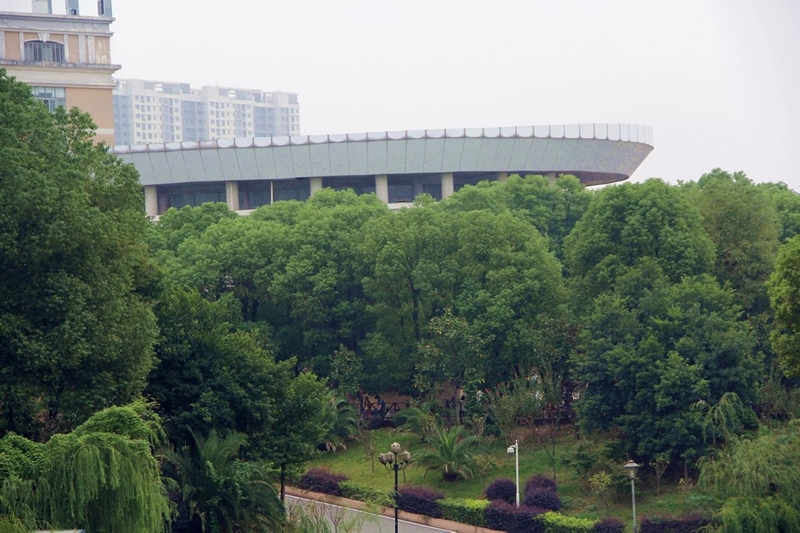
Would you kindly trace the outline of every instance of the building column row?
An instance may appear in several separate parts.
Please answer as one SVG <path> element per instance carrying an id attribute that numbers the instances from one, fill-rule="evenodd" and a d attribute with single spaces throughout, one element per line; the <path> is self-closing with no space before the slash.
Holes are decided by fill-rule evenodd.
<path id="1" fill-rule="evenodd" d="M 159 212 L 157 185 L 144 186 L 145 210 L 148 216 L 158 216 Z M 238 211 L 240 207 L 238 186 L 238 182 L 231 181 L 225 182 L 226 204 L 231 211 Z M 375 175 L 375 192 L 377 197 L 385 203 L 389 204 L 389 197 L 388 174 Z M 441 173 L 440 179 L 442 199 L 449 198 L 454 192 L 454 173 Z M 311 195 L 322 189 L 323 181 L 321 177 L 311 177 L 308 182 Z M 497 172 L 496 180 L 502 182 L 507 180 L 509 172 Z M 556 173 L 549 173 L 545 175 L 552 186 L 556 180 Z M 273 203 L 273 183 L 270 179 L 270 203 Z"/>

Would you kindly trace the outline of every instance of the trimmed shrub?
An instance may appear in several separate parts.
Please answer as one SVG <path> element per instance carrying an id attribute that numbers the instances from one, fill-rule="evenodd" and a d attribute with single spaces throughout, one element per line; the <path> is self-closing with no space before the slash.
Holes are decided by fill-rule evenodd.
<path id="1" fill-rule="evenodd" d="M 623 533 L 624 529 L 624 523 L 617 518 L 613 517 L 604 517 L 595 523 L 593 531 L 596 533 Z"/>
<path id="2" fill-rule="evenodd" d="M 704 517 L 693 515 L 689 515 L 678 518 L 648 517 L 641 521 L 640 529 L 640 533 L 694 533 L 711 523 L 709 519 Z"/>
<path id="3" fill-rule="evenodd" d="M 540 474 L 536 474 L 528 479 L 525 484 L 524 490 L 525 496 L 534 491 L 545 490 L 553 492 L 557 492 L 557 483 L 552 479 Z"/>
<path id="4" fill-rule="evenodd" d="M 443 518 L 464 524 L 468 524 L 483 527 L 487 526 L 485 511 L 490 503 L 488 500 L 462 499 L 447 499 L 437 500 L 437 502 L 442 512 Z"/>
<path id="5" fill-rule="evenodd" d="M 348 498 L 361 501 L 368 502 L 387 507 L 391 507 L 394 503 L 392 495 L 393 491 L 384 489 L 376 489 L 365 484 L 348 480 L 339 482 L 339 486 L 342 496 Z"/>
<path id="6" fill-rule="evenodd" d="M 490 503 L 486 508 L 485 514 L 486 518 L 487 526 L 492 529 L 514 533 L 544 533 L 544 528 L 542 522 L 534 518 L 546 512 L 546 510 L 523 505 L 518 508 L 514 504 L 510 504 L 501 500 L 497 500 Z"/>
<path id="7" fill-rule="evenodd" d="M 340 474 L 335 474 L 327 470 L 319 468 L 315 468 L 308 471 L 301 477 L 298 483 L 298 487 L 304 490 L 308 490 L 337 496 L 341 496 L 342 492 L 339 483 L 347 480 L 347 476 Z"/>
<path id="8" fill-rule="evenodd" d="M 506 478 L 499 478 L 490 483 L 485 492 L 486 498 L 491 501 L 499 500 L 514 504 L 516 503 L 516 491 L 517 491 L 515 482 Z"/>
<path id="9" fill-rule="evenodd" d="M 536 519 L 542 522 L 544 529 L 544 533 L 592 533 L 596 521 L 592 519 L 563 515 L 552 511 L 539 515 Z"/>
<path id="10" fill-rule="evenodd" d="M 549 490 L 539 489 L 526 492 L 524 503 L 529 506 L 541 508 L 551 511 L 559 511 L 562 506 L 561 498 L 554 492 Z"/>
<path id="11" fill-rule="evenodd" d="M 436 500 L 444 499 L 444 493 L 431 488 L 406 485 L 398 488 L 397 504 L 399 509 L 409 512 L 424 515 L 435 518 L 442 518 L 442 512 Z"/>

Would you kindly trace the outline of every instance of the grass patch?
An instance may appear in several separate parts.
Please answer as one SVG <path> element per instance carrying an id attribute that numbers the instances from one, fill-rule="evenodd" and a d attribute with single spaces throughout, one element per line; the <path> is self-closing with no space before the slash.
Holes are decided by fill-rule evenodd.
<path id="1" fill-rule="evenodd" d="M 476 477 L 451 483 L 445 482 L 438 471 L 427 472 L 413 463 L 414 453 L 426 447 L 415 435 L 400 433 L 388 428 L 374 430 L 377 443 L 374 466 L 359 441 L 350 441 L 346 450 L 323 453 L 308 463 L 307 468 L 323 467 L 345 475 L 351 480 L 379 490 L 393 490 L 394 474 L 378 462 L 377 455 L 390 450 L 391 443 L 396 441 L 412 453 L 412 464 L 399 473 L 399 483 L 428 486 L 442 491 L 450 498 L 482 499 L 485 486 L 495 479 L 503 477 L 515 480 L 515 458 L 506 453 L 507 445 L 503 440 L 489 437 L 483 438 L 476 452 L 488 454 L 498 466 L 487 473 L 485 480 Z M 620 458 L 618 465 L 610 464 L 609 469 L 617 466 L 619 470 L 611 473 L 616 476 L 615 485 L 608 496 L 609 512 L 599 495 L 593 493 L 586 480 L 580 479 L 576 471 L 563 460 L 572 454 L 580 442 L 571 426 L 562 429 L 556 448 L 556 477 L 559 493 L 565 504 L 563 513 L 593 518 L 611 515 L 628 523 L 632 522 L 630 486 L 623 468 L 626 458 Z M 661 480 L 661 495 L 656 494 L 654 471 L 648 467 L 642 467 L 636 482 L 637 516 L 664 515 L 680 515 L 686 512 L 711 514 L 712 501 L 695 488 L 687 499 L 676 481 L 666 476 Z M 524 490 L 525 481 L 535 473 L 553 477 L 552 463 L 542 445 L 529 442 L 520 442 L 520 490 Z"/>

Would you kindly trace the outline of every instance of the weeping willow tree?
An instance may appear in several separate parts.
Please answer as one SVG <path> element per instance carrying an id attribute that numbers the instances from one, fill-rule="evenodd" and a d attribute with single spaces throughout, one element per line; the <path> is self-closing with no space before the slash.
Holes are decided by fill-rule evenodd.
<path id="1" fill-rule="evenodd" d="M 165 531 L 170 517 L 170 505 L 161 479 L 159 466 L 153 454 L 153 447 L 163 439 L 163 433 L 156 417 L 142 402 L 123 407 L 113 407 L 99 412 L 71 433 L 55 436 L 44 444 L 36 444 L 13 434 L 0 439 L 0 466 L 3 479 L 0 489 L 0 516 L 12 523 L 22 522 L 27 528 L 82 528 L 88 532 L 153 533 Z"/>
<path id="2" fill-rule="evenodd" d="M 782 431 L 764 432 L 755 438 L 733 437 L 721 448 L 700 462 L 700 483 L 709 489 L 724 502 L 718 514 L 716 530 L 722 533 L 767 533 L 800 531 L 800 424 L 796 420 L 789 423 Z"/>

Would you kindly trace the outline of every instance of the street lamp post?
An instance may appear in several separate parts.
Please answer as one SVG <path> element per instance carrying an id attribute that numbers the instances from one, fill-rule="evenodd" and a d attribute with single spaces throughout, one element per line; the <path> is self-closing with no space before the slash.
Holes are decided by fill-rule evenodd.
<path id="1" fill-rule="evenodd" d="M 642 465 L 636 464 L 633 460 L 629 460 L 624 466 L 627 471 L 631 481 L 632 502 L 633 522 L 633 532 L 636 533 L 637 531 L 636 510 L 635 487 L 635 480 L 637 469 Z"/>
<path id="2" fill-rule="evenodd" d="M 518 444 L 518 440 L 515 440 L 515 444 L 508 447 L 507 452 L 510 455 L 515 455 L 516 471 L 516 507 L 520 506 L 519 476 L 519 463 Z"/>
<path id="3" fill-rule="evenodd" d="M 399 443 L 395 442 L 391 446 L 390 452 L 380 454 L 378 459 L 381 464 L 385 466 L 387 470 L 394 470 L 394 476 L 395 480 L 394 487 L 394 504 L 395 526 L 395 533 L 398 533 L 399 524 L 398 515 L 398 471 L 406 468 L 411 460 L 411 454 L 407 450 L 400 453 L 401 447 Z"/>

